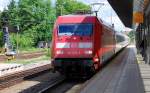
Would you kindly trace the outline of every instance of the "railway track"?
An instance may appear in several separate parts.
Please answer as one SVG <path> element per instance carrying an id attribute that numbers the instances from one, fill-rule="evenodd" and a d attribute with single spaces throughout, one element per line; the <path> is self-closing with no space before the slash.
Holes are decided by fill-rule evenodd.
<path id="1" fill-rule="evenodd" d="M 19 59 L 27 59 L 36 58 L 41 56 L 45 54 L 45 52 L 44 51 L 40 51 L 38 52 L 28 53 L 24 53 L 20 54 L 15 58 Z"/>
<path id="2" fill-rule="evenodd" d="M 6 90 L 10 90 L 9 92 L 7 91 L 3 91 L 1 92 L 0 90 L 0 93 L 10 93 L 12 91 L 14 92 L 12 93 L 18 93 L 18 91 L 16 92 L 13 91 L 15 90 L 20 90 L 19 93 L 77 93 L 81 91 L 81 89 L 82 89 L 88 84 L 89 80 L 87 82 L 84 80 L 76 80 L 78 79 L 74 80 L 75 79 L 71 80 L 67 80 L 63 77 L 57 73 L 57 75 L 53 73 L 51 73 L 51 71 L 46 72 L 48 73 L 43 74 L 39 74 L 39 75 L 34 77 L 32 76 L 28 77 L 28 76 L 24 78 L 25 77 L 20 77 L 13 79 L 11 79 L 11 82 L 15 82 L 16 80 L 14 79 L 18 79 L 17 81 L 22 83 L 15 85 L 12 90 L 9 88 Z M 28 82 L 29 80 L 28 85 L 32 85 L 31 86 L 26 88 L 22 88 L 22 86 L 26 86 L 25 82 L 23 85 L 22 79 L 24 80 L 25 78 Z M 34 85 L 30 84 L 30 81 L 41 82 L 39 83 Z M 115 62 L 111 62 L 111 64 L 110 65 L 114 63 Z M 110 64 L 106 65 L 106 66 L 110 66 L 108 65 Z M 118 59 L 117 61 L 119 61 Z M 16 88 L 17 87 L 19 88 Z"/>
<path id="3" fill-rule="evenodd" d="M 38 72 L 40 72 L 40 71 L 36 69 L 40 69 L 38 68 L 26 71 L 25 72 L 27 73 L 21 74 L 18 73 L 18 75 L 12 76 L 3 77 L 3 78 L 4 79 L 0 78 L 0 87 L 4 88 L 4 84 L 6 88 L 7 84 L 9 84 L 9 87 L 11 83 L 14 84 L 15 84 L 16 80 L 17 82 L 17 83 L 21 82 L 25 80 L 32 81 L 37 81 L 41 83 L 39 84 L 37 84 L 26 89 L 22 90 L 21 89 L 20 87 L 21 87 L 24 85 L 22 84 L 18 85 L 19 87 L 18 89 L 15 90 L 21 90 L 19 93 L 76 93 L 80 92 L 80 90 L 88 83 L 84 83 L 87 81 L 79 80 L 80 81 L 76 80 L 67 80 L 63 77 L 60 75 L 55 76 L 55 74 L 50 71 L 48 71 L 48 69 L 46 74 L 51 74 L 48 76 L 49 75 L 44 75 L 42 71 L 41 72 L 43 74 L 39 74 Z M 37 72 L 38 75 L 37 77 L 35 73 L 30 73 L 35 71 L 39 71 Z M 9 92 L 0 92 L 1 93 L 11 93 Z M 17 91 L 12 93 L 18 93 Z M 50 66 L 47 67 L 50 69 Z M 3 80 L 7 80 L 6 82 Z M 45 68 L 46 70 L 46 67 L 42 67 Z M 31 78 L 33 77 L 34 79 Z M 4 82 L 1 82 L 2 81 Z"/>
<path id="4" fill-rule="evenodd" d="M 13 93 L 47 93 L 46 91 L 49 89 L 54 87 L 64 82 L 65 82 L 65 77 L 61 75 L 58 73 L 53 73 L 49 71 L 48 72 L 40 74 L 34 77 L 26 79 L 26 80 L 22 82 L 8 88 L 6 88 L 2 90 L 0 90 L 0 93 L 12 93 L 13 90 Z M 39 83 L 36 82 L 38 81 Z"/>
<path id="5" fill-rule="evenodd" d="M 64 93 L 67 91 L 78 91 L 84 82 L 84 81 L 73 80 L 69 80 L 67 79 L 63 76 L 58 73 L 53 73 L 50 71 L 45 72 L 47 73 L 43 73 L 36 76 L 35 77 L 31 76 L 29 78 L 29 76 L 25 78 L 23 77 L 19 77 L 11 80 L 11 82 L 16 82 L 16 79 L 18 84 L 15 85 L 11 87 L 3 89 L 4 90 L 0 90 L 0 93 L 12 93 L 11 91 L 13 91 L 13 93 Z M 34 84 L 30 84 L 32 80 L 33 83 L 33 81 L 37 82 L 37 81 L 41 83 Z M 32 85 L 30 87 L 26 86 L 26 84 L 28 85 Z M 77 88 L 76 86 L 78 86 L 78 90 Z M 78 92 L 74 92 L 72 93 L 76 93 Z M 11 83 L 9 82 L 8 82 L 9 84 Z M 23 78 L 23 83 L 22 81 Z M 6 85 L 6 82 L 5 83 Z"/>
<path id="6" fill-rule="evenodd" d="M 108 75 L 110 76 L 114 74 L 113 72 L 118 70 L 115 69 L 117 68 L 112 68 L 113 65 L 115 65 L 115 66 L 119 64 L 121 61 L 120 61 L 122 58 L 120 59 L 119 60 L 117 56 L 121 57 L 119 56 L 120 54 L 119 52 L 111 61 L 104 65 L 102 70 L 95 75 L 89 80 L 86 81 L 82 80 L 76 81 L 78 80 L 73 81 L 75 80 L 71 81 L 66 81 L 60 84 L 55 86 L 56 87 L 51 87 L 44 92 L 41 93 L 80 93 L 82 89 L 84 89 L 89 83 L 89 82 L 93 81 L 93 80 L 98 74 L 99 73 L 105 73 L 102 75 L 106 74 L 104 75 Z M 128 51 L 123 51 L 123 49 L 121 54 L 123 58 L 124 57 Z M 106 84 L 110 82 L 106 82 L 101 86 L 108 85 Z M 112 69 L 112 71 L 106 71 L 109 70 Z M 108 77 L 106 78 L 110 78 L 112 77 Z M 124 65 L 120 65 L 122 66 Z M 119 67 L 121 68 L 123 67 Z M 107 74 L 108 73 L 110 74 Z"/>
<path id="7" fill-rule="evenodd" d="M 27 59 L 36 58 L 41 56 L 45 54 L 45 52 L 43 51 L 38 51 L 40 52 L 27 53 L 20 53 L 17 57 L 16 55 L 16 59 Z M 7 57 L 4 55 L 0 55 L 0 62 L 3 62 L 7 60 Z"/>
<path id="8" fill-rule="evenodd" d="M 47 64 L 45 65 L 33 68 L 23 71 L 19 71 L 15 73 L 8 75 L 6 75 L 2 77 L 0 77 L 0 90 L 4 89 L 5 88 L 16 84 L 25 80 L 26 79 L 34 77 L 37 77 L 35 76 L 42 74 L 40 73 L 44 73 L 48 71 L 48 73 L 51 69 L 51 65 L 49 64 Z"/>
<path id="9" fill-rule="evenodd" d="M 59 83 L 59 82 L 56 84 L 51 86 L 51 85 L 47 87 L 46 88 L 44 91 L 40 91 L 39 93 L 78 93 L 83 86 L 86 81 L 84 80 L 65 80 L 63 81 Z"/>
<path id="10" fill-rule="evenodd" d="M 7 59 L 5 55 L 0 55 L 0 62 L 2 62 L 6 60 Z"/>
<path id="11" fill-rule="evenodd" d="M 63 78 L 57 78 L 51 82 L 52 83 L 38 92 L 39 93 L 47 93 L 49 90 L 50 89 L 58 85 L 59 84 L 63 83 L 65 81 L 65 77 L 61 77 Z"/>

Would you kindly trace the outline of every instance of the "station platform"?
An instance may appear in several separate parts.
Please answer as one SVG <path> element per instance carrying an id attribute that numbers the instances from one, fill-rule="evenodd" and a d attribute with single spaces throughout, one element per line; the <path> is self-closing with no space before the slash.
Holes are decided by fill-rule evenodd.
<path id="1" fill-rule="evenodd" d="M 12 64 L 0 63 L 0 70 L 7 68 L 9 68 L 21 66 L 21 64 L 17 64 L 13 63 Z"/>
<path id="2" fill-rule="evenodd" d="M 6 74 L 15 72 L 16 71 L 22 70 L 22 66 L 24 65 L 20 64 L 13 63 L 9 64 L 5 63 L 0 63 L 0 77 Z"/>
<path id="3" fill-rule="evenodd" d="M 11 74 L 14 73 L 19 72 L 17 71 L 22 71 L 34 68 L 49 64 L 50 64 L 52 63 L 48 60 L 41 60 L 34 63 L 28 64 L 22 64 L 12 63 L 14 62 L 10 63 L 0 63 L 0 77 L 6 76 Z"/>
<path id="4" fill-rule="evenodd" d="M 134 45 L 130 45 L 121 52 L 106 66 L 100 71 L 91 79 L 87 82 L 81 90 L 80 93 L 150 93 L 150 66 L 147 64 L 145 64 L 141 56 L 137 58 L 136 49 Z"/>

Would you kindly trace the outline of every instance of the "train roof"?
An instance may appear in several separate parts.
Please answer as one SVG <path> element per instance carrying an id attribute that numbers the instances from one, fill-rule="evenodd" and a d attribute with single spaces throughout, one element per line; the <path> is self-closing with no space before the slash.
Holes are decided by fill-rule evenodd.
<path id="1" fill-rule="evenodd" d="M 67 15 L 59 16 L 59 18 L 72 17 L 86 17 L 93 18 L 97 18 L 102 25 L 104 25 L 109 28 L 114 30 L 114 28 L 112 27 L 113 26 L 103 20 L 102 19 L 90 14 L 86 14 L 82 15 L 83 14 L 79 15 L 81 14 L 78 15 L 74 14 L 69 14 L 71 15 Z"/>
<path id="2" fill-rule="evenodd" d="M 81 22 L 86 23 L 90 22 L 95 23 L 95 21 L 97 17 L 96 16 L 88 15 L 62 15 L 64 16 L 59 16 L 57 20 L 57 23 L 80 23 Z"/>
<path id="3" fill-rule="evenodd" d="M 78 15 L 70 14 L 71 15 L 67 15 L 59 16 L 60 17 L 91 17 L 95 18 L 97 17 L 89 14 L 82 15 Z"/>
<path id="4" fill-rule="evenodd" d="M 102 19 L 90 14 L 81 15 L 77 15 L 71 14 L 70 15 L 66 15 L 60 16 L 58 17 L 64 17 L 62 18 L 67 17 L 83 17 L 96 18 L 103 24 L 110 27 L 112 26 L 110 25 L 106 22 L 102 20 Z"/>

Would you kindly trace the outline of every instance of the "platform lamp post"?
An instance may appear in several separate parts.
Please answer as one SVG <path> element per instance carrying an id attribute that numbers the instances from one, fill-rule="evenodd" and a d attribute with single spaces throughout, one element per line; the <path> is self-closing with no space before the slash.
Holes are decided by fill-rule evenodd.
<path id="1" fill-rule="evenodd" d="M 92 3 L 91 6 L 92 9 L 90 10 L 95 13 L 96 16 L 98 16 L 98 12 L 100 9 L 104 4 L 105 3 Z"/>

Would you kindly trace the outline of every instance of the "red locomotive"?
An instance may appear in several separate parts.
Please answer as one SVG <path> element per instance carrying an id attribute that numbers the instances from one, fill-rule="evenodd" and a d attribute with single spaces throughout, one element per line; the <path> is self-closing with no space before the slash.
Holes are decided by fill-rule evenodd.
<path id="1" fill-rule="evenodd" d="M 55 23 L 53 31 L 52 46 L 52 64 L 55 70 L 59 71 L 60 72 L 65 75 L 72 74 L 74 73 L 77 74 L 91 75 L 100 69 L 102 64 L 104 63 L 114 55 L 120 50 L 128 44 L 128 38 L 125 36 L 119 33 L 114 31 L 113 27 L 111 26 L 106 25 L 103 21 L 99 19 L 95 16 L 85 15 L 67 15 L 65 16 L 59 16 Z"/>

